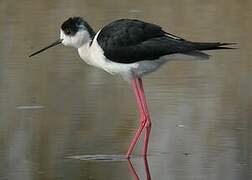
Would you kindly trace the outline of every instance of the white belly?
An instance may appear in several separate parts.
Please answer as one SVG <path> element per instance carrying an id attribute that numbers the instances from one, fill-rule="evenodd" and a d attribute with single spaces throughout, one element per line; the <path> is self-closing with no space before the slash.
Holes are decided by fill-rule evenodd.
<path id="1" fill-rule="evenodd" d="M 132 79 L 133 74 L 134 76 L 132 69 L 134 69 L 138 68 L 139 64 L 138 63 L 124 64 L 118 63 L 111 61 L 105 57 L 103 51 L 96 40 L 96 36 L 93 41 L 91 46 L 88 45 L 90 44 L 87 44 L 78 49 L 79 54 L 82 59 L 88 64 L 95 67 L 102 69 L 111 74 L 118 74 L 122 75 L 125 79 Z"/>

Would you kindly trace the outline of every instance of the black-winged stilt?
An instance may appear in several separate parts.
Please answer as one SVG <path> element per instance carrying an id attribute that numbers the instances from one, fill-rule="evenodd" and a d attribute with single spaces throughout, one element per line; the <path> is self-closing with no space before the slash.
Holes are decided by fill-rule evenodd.
<path id="1" fill-rule="evenodd" d="M 123 19 L 117 20 L 107 25 L 96 33 L 89 25 L 86 21 L 79 17 L 68 18 L 62 25 L 60 32 L 60 39 L 48 46 L 30 55 L 30 57 L 35 55 L 53 46 L 60 44 L 77 48 L 80 56 L 86 63 L 104 70 L 111 74 L 119 74 L 126 80 L 131 82 L 135 94 L 140 115 L 140 125 L 130 145 L 126 155 L 129 158 L 144 128 L 146 129 L 145 133 L 143 149 L 143 155 L 146 156 L 151 128 L 151 121 L 147 106 L 142 80 L 143 75 L 147 74 L 154 71 L 167 61 L 181 59 L 208 59 L 209 55 L 201 51 L 205 50 L 228 49 L 233 49 L 225 46 L 233 44 L 231 43 L 212 43 L 192 42 L 166 32 L 160 27 L 161 26 L 133 19 Z"/>

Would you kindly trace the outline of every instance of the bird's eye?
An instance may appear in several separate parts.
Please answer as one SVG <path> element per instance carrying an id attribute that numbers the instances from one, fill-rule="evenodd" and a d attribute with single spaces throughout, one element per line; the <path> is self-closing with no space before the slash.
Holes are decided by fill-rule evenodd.
<path id="1" fill-rule="evenodd" d="M 69 35 L 71 33 L 70 29 L 65 29 L 65 34 Z"/>

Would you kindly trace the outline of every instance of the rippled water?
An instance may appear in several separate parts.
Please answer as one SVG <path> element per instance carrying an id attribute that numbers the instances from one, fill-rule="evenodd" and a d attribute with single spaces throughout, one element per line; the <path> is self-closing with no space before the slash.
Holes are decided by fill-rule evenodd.
<path id="1" fill-rule="evenodd" d="M 249 180 L 252 176 L 252 144 L 252 59 L 252 35 L 252 2 L 231 0 L 202 2 L 198 0 L 188 1 L 165 0 L 151 1 L 96 1 L 90 0 L 62 1 L 21 1 L 0 1 L 0 160 L 0 179 L 20 179 L 24 180 L 35 179 L 49 180 L 54 179 L 96 179 L 100 180 L 147 179 L 192 180 Z M 165 30 L 191 40 L 200 41 L 213 41 L 238 42 L 239 49 L 232 51 L 227 50 L 211 52 L 211 61 L 189 61 L 171 62 L 157 72 L 145 77 L 144 82 L 153 123 L 148 159 L 139 156 L 141 144 L 137 148 L 131 162 L 122 158 L 138 125 L 138 117 L 133 93 L 129 85 L 118 77 L 114 77 L 100 70 L 90 67 L 81 61 L 74 49 L 62 47 L 52 49 L 32 59 L 26 57 L 32 52 L 58 38 L 60 25 L 68 16 L 82 16 L 97 30 L 112 20 L 124 17 L 137 18 L 162 25 Z"/>

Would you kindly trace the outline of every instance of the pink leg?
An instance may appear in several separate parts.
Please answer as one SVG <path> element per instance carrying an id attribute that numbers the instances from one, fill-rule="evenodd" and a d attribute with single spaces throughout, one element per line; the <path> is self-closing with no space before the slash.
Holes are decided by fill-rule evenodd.
<path id="1" fill-rule="evenodd" d="M 141 120 L 143 116 L 144 118 L 144 113 L 142 104 L 139 91 L 139 84 L 138 79 L 133 79 L 132 82 L 132 86 L 136 97 L 138 109 L 140 113 L 141 118 Z M 131 143 L 127 153 L 126 156 L 128 158 L 129 158 L 139 138 L 141 134 L 144 127 L 144 124 L 142 120 L 140 123 L 140 125 Z"/>
<path id="2" fill-rule="evenodd" d="M 143 126 L 141 122 L 140 126 L 137 131 L 131 143 L 126 156 L 128 158 L 130 158 L 130 154 L 131 155 L 134 148 L 136 144 L 138 139 L 139 139 L 140 134 L 141 134 L 144 127 L 144 124 Z"/>
<path id="3" fill-rule="evenodd" d="M 145 157 L 147 154 L 148 146 L 149 138 L 151 130 L 151 121 L 150 116 L 148 110 L 147 104 L 145 96 L 144 91 L 142 80 L 142 79 L 139 78 L 140 87 L 140 91 L 141 101 L 143 105 L 145 114 L 146 116 L 146 121 L 145 126 L 146 130 L 144 140 L 144 145 L 143 150 L 142 152 Z"/>
<path id="4" fill-rule="evenodd" d="M 146 131 L 144 141 L 143 155 L 146 156 L 147 152 L 149 136 L 150 135 L 151 123 L 148 111 L 145 97 L 143 88 L 142 81 L 139 77 L 138 79 L 136 79 L 132 80 L 132 86 L 134 90 L 136 96 L 138 108 L 140 113 L 140 117 L 141 121 L 140 120 L 140 125 L 133 139 L 129 148 L 126 156 L 129 158 L 140 136 L 144 127 L 146 128 Z"/>

